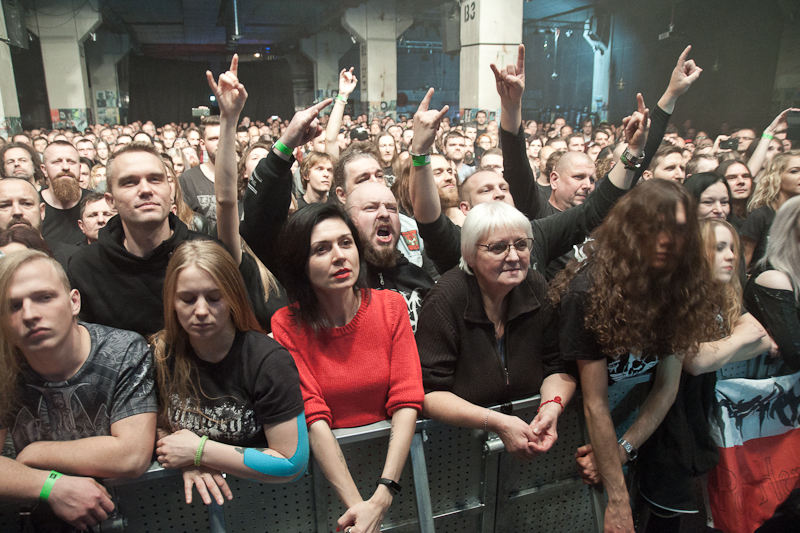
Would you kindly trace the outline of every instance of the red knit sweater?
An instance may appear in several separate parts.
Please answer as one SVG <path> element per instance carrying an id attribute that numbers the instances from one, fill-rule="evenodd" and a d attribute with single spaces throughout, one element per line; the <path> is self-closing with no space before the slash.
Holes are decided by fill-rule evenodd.
<path id="1" fill-rule="evenodd" d="M 420 412 L 424 396 L 419 356 L 407 312 L 407 307 L 403 295 L 387 290 L 363 290 L 359 311 L 345 327 L 323 330 L 316 337 L 310 328 L 304 325 L 298 327 L 287 306 L 273 314 L 272 327 L 274 338 L 292 353 L 298 368 L 305 405 L 306 420 L 309 426 L 319 420 L 325 420 L 331 428 L 357 427 L 388 419 L 399 408 L 412 408 Z"/>

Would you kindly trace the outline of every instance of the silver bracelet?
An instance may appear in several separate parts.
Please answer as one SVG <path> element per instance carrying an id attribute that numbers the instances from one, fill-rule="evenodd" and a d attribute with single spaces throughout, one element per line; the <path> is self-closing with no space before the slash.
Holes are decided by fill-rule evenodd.
<path id="1" fill-rule="evenodd" d="M 490 413 L 492 412 L 491 409 L 487 409 L 487 413 L 485 419 L 484 425 L 484 429 L 487 433 L 489 431 L 488 428 L 488 421 Z"/>

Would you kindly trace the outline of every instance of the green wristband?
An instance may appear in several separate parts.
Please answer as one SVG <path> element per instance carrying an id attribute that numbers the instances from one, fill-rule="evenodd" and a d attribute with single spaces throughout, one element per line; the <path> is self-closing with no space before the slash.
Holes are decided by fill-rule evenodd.
<path id="1" fill-rule="evenodd" d="M 348 103 L 348 99 L 341 96 L 341 94 L 337 94 L 335 99 L 340 101 L 346 104 Z"/>
<path id="2" fill-rule="evenodd" d="M 430 154 L 422 154 L 420 155 L 411 153 L 411 157 L 413 166 L 417 167 L 429 165 L 431 161 L 431 157 Z"/>
<path id="3" fill-rule="evenodd" d="M 277 140 L 274 144 L 273 146 L 279 150 L 281 152 L 288 156 L 292 156 L 292 149 L 288 147 L 283 143 L 279 140 Z"/>
<path id="4" fill-rule="evenodd" d="M 199 443 L 196 454 L 194 462 L 194 466 L 201 466 L 201 459 L 206 441 L 208 440 L 208 436 L 202 436 Z"/>
<path id="5" fill-rule="evenodd" d="M 45 501 L 48 499 L 56 480 L 63 476 L 58 471 L 51 470 L 41 490 L 39 497 L 40 500 Z"/>
<path id="6" fill-rule="evenodd" d="M 770 140 L 774 139 L 774 136 L 765 132 L 762 134 L 762 138 L 770 139 Z"/>

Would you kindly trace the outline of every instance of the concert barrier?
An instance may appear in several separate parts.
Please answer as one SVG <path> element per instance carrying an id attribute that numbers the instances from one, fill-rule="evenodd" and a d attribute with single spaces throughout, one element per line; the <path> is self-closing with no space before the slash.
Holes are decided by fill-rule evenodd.
<path id="1" fill-rule="evenodd" d="M 579 395 L 575 397 L 558 421 L 558 440 L 549 452 L 530 462 L 522 462 L 505 452 L 503 443 L 495 434 L 452 426 L 432 420 L 419 420 L 401 480 L 402 492 L 396 496 L 384 520 L 382 530 L 400 533 L 496 532 L 529 531 L 576 533 L 601 531 L 605 500 L 602 490 L 585 485 L 577 474 L 574 451 L 589 441 Z M 294 483 L 275 485 L 226 476 L 234 498 L 226 504 L 205 506 L 195 491 L 192 505 L 185 504 L 183 482 L 180 471 L 163 469 L 156 463 L 138 479 L 103 479 L 117 507 L 112 516 L 95 530 L 107 533 L 207 532 L 211 533 L 281 531 L 320 533 L 336 531 L 338 518 L 346 511 L 313 459 L 306 474 Z M 361 427 L 334 431 L 352 475 L 363 497 L 370 497 L 385 461 L 391 424 L 387 421 Z M 619 436 L 628 428 L 650 387 L 649 375 L 619 383 L 609 389 L 612 414 Z M 540 401 L 539 396 L 492 408 L 501 412 L 511 413 L 529 422 L 534 418 Z M 22 532 L 19 507 L 4 501 L 0 505 L 0 531 Z"/>

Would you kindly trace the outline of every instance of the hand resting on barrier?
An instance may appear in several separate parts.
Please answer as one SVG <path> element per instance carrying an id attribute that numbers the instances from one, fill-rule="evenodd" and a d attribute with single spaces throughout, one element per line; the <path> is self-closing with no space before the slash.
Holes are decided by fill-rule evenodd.
<path id="1" fill-rule="evenodd" d="M 106 489 L 92 478 L 68 476 L 63 475 L 54 484 L 47 501 L 55 514 L 77 529 L 81 531 L 93 526 L 97 525 L 106 520 L 115 507 Z"/>
<path id="2" fill-rule="evenodd" d="M 197 467 L 193 466 L 182 467 L 182 473 L 184 484 L 186 503 L 191 505 L 192 501 L 192 486 L 196 487 L 198 493 L 205 504 L 210 506 L 212 496 L 219 505 L 224 504 L 224 499 L 232 500 L 233 496 L 231 491 L 225 479 L 220 471 L 205 466 Z"/>

